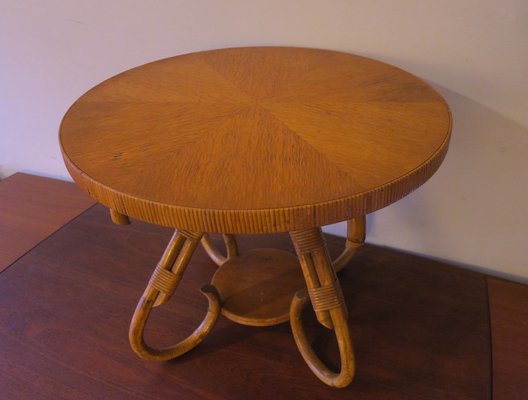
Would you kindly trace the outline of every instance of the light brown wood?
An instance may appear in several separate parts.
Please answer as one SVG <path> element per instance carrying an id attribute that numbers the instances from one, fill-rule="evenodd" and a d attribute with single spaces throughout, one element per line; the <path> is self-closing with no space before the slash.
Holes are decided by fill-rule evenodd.
<path id="1" fill-rule="evenodd" d="M 148 285 L 137 306 L 131 321 L 129 332 L 129 339 L 132 349 L 142 358 L 153 361 L 165 361 L 180 356 L 197 346 L 211 331 L 220 313 L 220 302 L 218 293 L 213 286 L 207 285 L 201 288 L 201 293 L 208 298 L 209 306 L 205 318 L 191 335 L 174 345 L 160 349 L 151 346 L 146 343 L 144 337 L 144 332 L 148 319 L 153 308 L 164 303 L 172 296 L 180 281 L 193 253 L 201 238 L 202 234 L 185 231 L 179 231 L 174 234 L 152 276 Z"/>
<path id="2" fill-rule="evenodd" d="M 347 221 L 347 238 L 345 244 L 345 248 L 341 254 L 333 261 L 333 265 L 336 272 L 337 272 L 344 268 L 352 259 L 356 252 L 364 243 L 366 236 L 366 216 L 355 218 Z"/>
<path id="3" fill-rule="evenodd" d="M 112 221 L 116 224 L 119 225 L 129 225 L 130 223 L 130 219 L 125 215 L 118 212 L 114 210 L 110 209 L 110 213 Z"/>
<path id="4" fill-rule="evenodd" d="M 290 234 L 298 255 L 308 289 L 297 292 L 291 303 L 291 323 L 292 333 L 298 348 L 305 361 L 314 374 L 322 381 L 330 386 L 341 388 L 348 386 L 351 382 L 355 373 L 355 359 L 347 321 L 348 315 L 340 285 L 332 265 L 320 228 L 291 232 Z M 341 364 L 339 373 L 331 371 L 320 359 L 314 351 L 305 334 L 301 319 L 301 311 L 308 302 L 308 296 L 311 302 L 320 323 L 326 327 L 334 330 L 338 344 Z"/>
<path id="5" fill-rule="evenodd" d="M 219 250 L 212 245 L 208 235 L 204 234 L 201 241 L 202 245 L 207 253 L 214 262 L 219 266 L 223 265 L 227 260 L 238 255 L 238 248 L 235 236 L 227 234 L 223 234 L 224 243 L 226 251 L 226 256 L 222 255 Z"/>
<path id="6" fill-rule="evenodd" d="M 305 286 L 297 257 L 288 252 L 275 249 L 252 249 L 237 257 L 231 259 L 221 266 L 215 274 L 211 282 L 218 290 L 222 305 L 221 314 L 238 323 L 253 326 L 269 326 L 288 321 L 290 316 L 289 309 L 293 294 Z"/>
<path id="7" fill-rule="evenodd" d="M 317 49 L 263 47 L 215 50 L 165 59 L 130 70 L 106 81 L 86 93 L 68 111 L 61 124 L 60 141 L 65 162 L 73 178 L 95 199 L 122 214 L 157 224 L 204 232 L 249 233 L 290 231 L 324 225 L 361 216 L 390 204 L 425 182 L 438 168 L 447 150 L 451 127 L 450 113 L 443 99 L 425 82 L 393 66 L 355 55 Z"/>

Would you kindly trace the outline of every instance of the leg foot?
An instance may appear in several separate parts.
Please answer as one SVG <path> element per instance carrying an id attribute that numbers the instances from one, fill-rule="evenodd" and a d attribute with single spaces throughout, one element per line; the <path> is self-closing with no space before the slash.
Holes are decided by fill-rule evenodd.
<path id="1" fill-rule="evenodd" d="M 172 346 L 162 349 L 156 349 L 148 345 L 144 339 L 144 330 L 152 308 L 161 305 L 169 299 L 178 285 L 194 251 L 203 234 L 186 231 L 177 231 L 173 236 L 151 278 L 135 310 L 129 330 L 129 338 L 132 349 L 141 357 L 147 360 L 158 361 L 165 361 L 179 356 L 187 352 L 199 344 L 212 329 L 220 313 L 221 308 L 219 295 L 213 285 L 206 285 L 200 291 L 207 297 L 209 304 L 205 318 L 195 331 L 184 340 Z"/>
<path id="2" fill-rule="evenodd" d="M 308 289 L 297 292 L 292 301 L 290 309 L 290 321 L 294 338 L 300 352 L 308 366 L 318 378 L 329 386 L 342 387 L 349 385 L 353 378 L 355 371 L 355 364 L 353 350 L 347 322 L 347 312 L 340 286 L 326 248 L 320 228 L 294 232 L 290 233 L 298 255 Z M 317 356 L 308 341 L 305 334 L 301 319 L 301 312 L 309 299 L 320 323 L 326 327 L 334 330 L 338 343 L 341 362 L 341 368 L 339 372 L 334 372 L 327 368 Z"/>

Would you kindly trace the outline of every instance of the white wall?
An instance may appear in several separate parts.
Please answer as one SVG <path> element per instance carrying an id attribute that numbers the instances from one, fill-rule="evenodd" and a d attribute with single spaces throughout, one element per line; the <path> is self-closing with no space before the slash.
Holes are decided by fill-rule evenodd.
<path id="1" fill-rule="evenodd" d="M 447 98 L 454 116 L 454 132 L 450 152 L 439 172 L 427 184 L 403 200 L 370 216 L 369 241 L 495 271 L 500 275 L 528 281 L 527 241 L 528 167 L 528 3 L 524 0 L 355 0 L 251 0 L 164 0 L 139 1 L 125 0 L 0 0 L 0 174 L 6 176 L 20 170 L 66 178 L 57 143 L 57 131 L 62 115 L 76 98 L 98 82 L 123 70 L 155 59 L 198 50 L 246 45 L 286 45 L 326 48 L 361 54 L 394 64 L 428 80 Z M 344 234 L 344 226 L 329 227 L 332 232 Z"/>

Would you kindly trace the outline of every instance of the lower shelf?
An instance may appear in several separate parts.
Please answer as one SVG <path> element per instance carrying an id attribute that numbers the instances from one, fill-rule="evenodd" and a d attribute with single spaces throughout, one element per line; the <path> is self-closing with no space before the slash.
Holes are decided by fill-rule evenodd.
<path id="1" fill-rule="evenodd" d="M 239 256 L 229 260 L 218 269 L 212 280 L 212 284 L 218 289 L 222 303 L 222 315 L 237 323 L 253 326 L 270 326 L 289 321 L 289 309 L 291 301 L 296 291 L 302 289 L 305 285 L 301 269 L 297 257 L 289 252 L 281 250 L 268 248 L 250 250 Z"/>

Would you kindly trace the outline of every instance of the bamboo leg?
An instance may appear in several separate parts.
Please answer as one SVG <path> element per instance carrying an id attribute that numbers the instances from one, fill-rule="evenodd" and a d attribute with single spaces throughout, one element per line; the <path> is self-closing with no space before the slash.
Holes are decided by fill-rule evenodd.
<path id="1" fill-rule="evenodd" d="M 353 257 L 358 249 L 365 241 L 366 227 L 366 216 L 355 218 L 347 221 L 347 239 L 345 244 L 345 248 L 338 258 L 333 261 L 335 271 L 337 272 L 344 268 Z"/>
<path id="2" fill-rule="evenodd" d="M 146 344 L 143 336 L 146 323 L 153 307 L 159 306 L 168 300 L 172 295 L 179 283 L 186 267 L 203 234 L 186 231 L 176 231 L 171 239 L 146 288 L 137 306 L 132 319 L 129 331 L 129 338 L 132 349 L 141 357 L 147 360 L 158 361 L 168 360 L 179 356 L 187 352 L 199 344 L 212 329 L 220 313 L 220 300 L 217 290 L 211 285 L 205 285 L 200 291 L 207 297 L 209 304 L 205 318 L 195 331 L 185 339 L 175 345 L 162 349 L 156 349 Z"/>
<path id="3" fill-rule="evenodd" d="M 130 220 L 128 216 L 124 214 L 117 212 L 116 210 L 110 209 L 110 213 L 113 224 L 114 223 L 118 225 L 128 225 L 130 224 Z"/>
<path id="4" fill-rule="evenodd" d="M 212 260 L 219 266 L 223 265 L 227 260 L 238 255 L 238 248 L 236 240 L 234 235 L 227 234 L 223 234 L 223 237 L 227 252 L 227 256 L 223 256 L 211 243 L 208 235 L 204 234 L 201 240 L 201 242 L 205 250 Z"/>
<path id="5" fill-rule="evenodd" d="M 329 386 L 340 387 L 345 387 L 352 381 L 355 371 L 355 364 L 353 350 L 347 322 L 347 311 L 339 283 L 326 248 L 320 228 L 291 232 L 291 237 L 296 249 L 307 285 L 308 290 L 302 290 L 296 293 L 292 301 L 290 309 L 290 321 L 294 338 L 300 352 L 308 366 L 317 377 Z M 333 329 L 338 341 L 341 363 L 341 368 L 339 373 L 329 370 L 316 355 L 306 337 L 301 319 L 301 311 L 308 302 L 309 298 L 319 322 L 327 328 Z"/>

